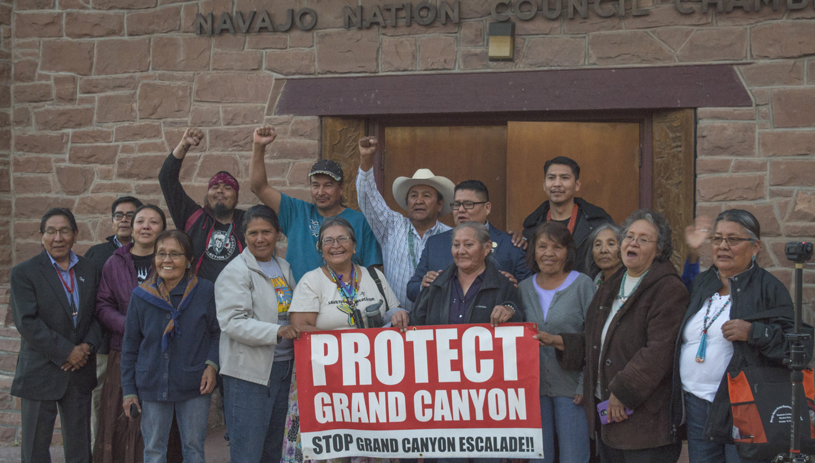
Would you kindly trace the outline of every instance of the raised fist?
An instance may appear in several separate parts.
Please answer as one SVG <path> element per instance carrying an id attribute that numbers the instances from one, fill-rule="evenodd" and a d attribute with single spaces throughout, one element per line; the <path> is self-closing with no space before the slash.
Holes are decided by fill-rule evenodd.
<path id="1" fill-rule="evenodd" d="M 185 130 L 180 143 L 184 145 L 185 149 L 188 149 L 192 146 L 198 146 L 203 138 L 205 136 L 201 130 L 194 128 L 189 128 Z"/>
<path id="2" fill-rule="evenodd" d="M 255 129 L 254 133 L 253 138 L 254 143 L 259 144 L 265 146 L 271 143 L 275 140 L 277 134 L 274 128 L 270 126 L 263 126 Z"/>
<path id="3" fill-rule="evenodd" d="M 360 139 L 358 143 L 361 156 L 368 157 L 372 156 L 376 152 L 377 146 L 377 141 L 376 137 L 372 136 L 368 136 Z"/>

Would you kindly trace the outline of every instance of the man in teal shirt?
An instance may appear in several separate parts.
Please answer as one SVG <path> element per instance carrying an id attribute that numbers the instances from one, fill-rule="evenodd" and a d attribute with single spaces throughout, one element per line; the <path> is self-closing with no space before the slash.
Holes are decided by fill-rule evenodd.
<path id="1" fill-rule="evenodd" d="M 266 147 L 274 141 L 276 134 L 272 127 L 262 127 L 255 130 L 253 137 L 253 151 L 251 165 L 251 186 L 253 191 L 262 202 L 273 209 L 278 215 L 282 231 L 288 239 L 287 261 L 290 263 L 295 280 L 299 280 L 305 273 L 324 264 L 322 256 L 316 247 L 319 228 L 325 218 L 338 216 L 347 220 L 353 227 L 357 240 L 354 262 L 361 266 L 382 265 L 382 255 L 380 247 L 364 216 L 361 212 L 343 206 L 341 202 L 344 177 L 342 169 L 336 162 L 329 160 L 321 160 L 314 164 L 309 174 L 312 198 L 312 203 L 293 198 L 270 186 L 266 178 L 265 155 Z"/>

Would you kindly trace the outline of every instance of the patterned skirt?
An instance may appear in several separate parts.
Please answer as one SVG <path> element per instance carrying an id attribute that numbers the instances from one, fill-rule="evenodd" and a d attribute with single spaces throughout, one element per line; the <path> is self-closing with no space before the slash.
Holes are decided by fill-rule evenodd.
<path id="1" fill-rule="evenodd" d="M 143 463 L 144 445 L 140 428 L 141 417 L 131 421 L 125 414 L 122 406 L 123 396 L 121 384 L 121 352 L 111 350 L 108 356 L 107 377 L 104 383 L 101 394 L 101 405 L 98 417 L 99 423 L 98 432 L 93 451 L 93 463 Z"/>
<path id="2" fill-rule="evenodd" d="M 296 369 L 292 376 L 288 400 L 288 410 L 285 430 L 281 463 L 386 463 L 399 463 L 399 459 L 387 459 L 367 457 L 361 457 L 339 458 L 323 460 L 307 460 L 304 462 L 303 457 L 300 435 L 299 422 L 299 413 L 297 395 Z"/>

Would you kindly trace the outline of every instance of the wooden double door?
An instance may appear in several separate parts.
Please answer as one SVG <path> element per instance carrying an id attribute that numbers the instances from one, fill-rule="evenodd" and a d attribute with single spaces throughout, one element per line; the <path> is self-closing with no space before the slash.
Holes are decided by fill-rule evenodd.
<path id="1" fill-rule="evenodd" d="M 640 184 L 640 124 L 619 122 L 509 122 L 503 125 L 451 126 L 388 126 L 378 132 L 383 139 L 381 158 L 383 193 L 392 210 L 400 210 L 393 197 L 391 185 L 398 176 L 411 176 L 418 168 L 429 168 L 434 174 L 447 177 L 455 183 L 473 179 L 483 181 L 489 190 L 492 210 L 488 220 L 501 230 L 519 230 L 526 216 L 547 199 L 544 189 L 544 162 L 557 156 L 567 156 L 577 161 L 581 168 L 579 197 L 604 208 L 618 223 L 640 206 L 641 189 Z M 452 226 L 452 213 L 441 219 Z M 449 203 L 453 198 L 444 198 Z"/>

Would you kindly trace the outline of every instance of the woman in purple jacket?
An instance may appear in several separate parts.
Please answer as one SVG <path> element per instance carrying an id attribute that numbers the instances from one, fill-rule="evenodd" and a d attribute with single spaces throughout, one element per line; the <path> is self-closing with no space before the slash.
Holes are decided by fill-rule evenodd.
<path id="1" fill-rule="evenodd" d="M 121 406 L 123 398 L 120 361 L 127 309 L 130 301 L 132 291 L 152 273 L 155 242 L 158 236 L 166 227 L 165 215 L 160 208 L 154 205 L 147 204 L 138 208 L 133 219 L 133 238 L 131 243 L 116 250 L 103 267 L 101 281 L 97 295 L 96 309 L 98 321 L 111 332 L 111 347 L 108 359 L 108 376 L 102 390 L 101 407 L 99 418 L 99 430 L 93 451 L 94 463 L 139 463 L 143 461 L 144 446 L 140 429 L 140 419 L 130 420 L 122 414 Z"/>

